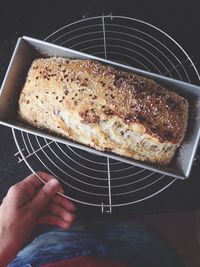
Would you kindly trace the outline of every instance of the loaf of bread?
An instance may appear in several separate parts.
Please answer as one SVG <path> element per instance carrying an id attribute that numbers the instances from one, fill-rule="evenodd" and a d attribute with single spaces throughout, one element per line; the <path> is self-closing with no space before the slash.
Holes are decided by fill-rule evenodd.
<path id="1" fill-rule="evenodd" d="M 32 126 L 40 128 L 102 151 L 110 151 L 120 155 L 142 161 L 146 161 L 161 164 L 168 164 L 174 156 L 176 150 L 180 145 L 184 137 L 186 130 L 188 118 L 188 101 L 173 91 L 166 89 L 149 78 L 141 77 L 133 73 L 122 71 L 110 66 L 104 65 L 95 61 L 88 60 L 59 58 L 53 57 L 51 58 L 42 58 L 34 60 L 30 69 L 19 99 L 19 116 L 20 120 Z"/>

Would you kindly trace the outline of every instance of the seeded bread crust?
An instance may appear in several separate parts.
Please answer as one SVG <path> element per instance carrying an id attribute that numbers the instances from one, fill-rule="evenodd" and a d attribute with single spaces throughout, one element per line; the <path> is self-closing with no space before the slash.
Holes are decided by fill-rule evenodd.
<path id="1" fill-rule="evenodd" d="M 188 101 L 176 93 L 166 89 L 149 78 L 141 77 L 135 74 L 118 70 L 114 68 L 91 60 L 87 60 L 56 58 L 41 58 L 34 61 L 30 69 L 24 86 L 19 99 L 19 116 L 20 120 L 30 125 L 58 134 L 76 141 L 103 151 L 111 151 L 120 155 L 133 158 L 137 160 L 153 162 L 161 164 L 168 164 L 173 157 L 176 150 L 180 145 L 184 137 L 186 131 L 188 118 Z"/>

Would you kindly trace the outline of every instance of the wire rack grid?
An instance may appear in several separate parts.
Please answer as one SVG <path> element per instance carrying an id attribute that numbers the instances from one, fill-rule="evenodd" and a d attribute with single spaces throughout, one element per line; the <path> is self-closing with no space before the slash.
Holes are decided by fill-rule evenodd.
<path id="1" fill-rule="evenodd" d="M 72 200 L 80 203 L 92 206 L 101 207 L 102 212 L 112 212 L 112 207 L 123 206 L 140 202 L 148 199 L 161 192 L 177 181 L 176 179 L 143 169 L 124 163 L 90 153 L 43 138 L 13 129 L 13 136 L 20 155 L 19 162 L 24 161 L 33 173 L 42 169 L 56 176 L 62 183 L 64 187 L 66 196 Z M 141 20 L 126 17 L 110 15 L 106 16 L 101 16 L 85 18 L 62 27 L 45 38 L 46 41 L 117 62 L 163 75 L 188 82 L 199 83 L 199 74 L 194 64 L 191 59 L 180 45 L 166 33 L 154 26 Z"/>

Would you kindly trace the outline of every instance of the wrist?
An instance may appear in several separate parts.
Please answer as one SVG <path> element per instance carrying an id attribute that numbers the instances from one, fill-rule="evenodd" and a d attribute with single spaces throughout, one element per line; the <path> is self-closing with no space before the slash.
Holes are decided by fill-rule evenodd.
<path id="1" fill-rule="evenodd" d="M 5 267 L 14 259 L 18 252 L 19 251 L 15 248 L 13 246 L 10 242 L 10 245 L 9 242 L 8 238 L 10 237 L 5 238 L 3 231 L 0 226 L 0 266 L 2 267 L 6 266 Z"/>

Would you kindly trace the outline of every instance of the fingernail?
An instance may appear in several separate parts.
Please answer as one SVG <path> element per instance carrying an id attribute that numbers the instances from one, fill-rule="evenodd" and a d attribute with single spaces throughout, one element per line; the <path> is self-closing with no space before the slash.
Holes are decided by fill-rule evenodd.
<path id="1" fill-rule="evenodd" d="M 58 187 L 60 185 L 59 181 L 55 179 L 51 179 L 48 183 L 51 187 Z"/>
<path id="2" fill-rule="evenodd" d="M 73 212 L 77 211 L 77 206 L 76 206 L 73 204 L 72 203 L 71 210 L 71 211 L 75 211 Z"/>
<path id="3" fill-rule="evenodd" d="M 64 194 L 64 192 L 63 188 L 60 188 L 59 192 L 63 194 Z"/>

